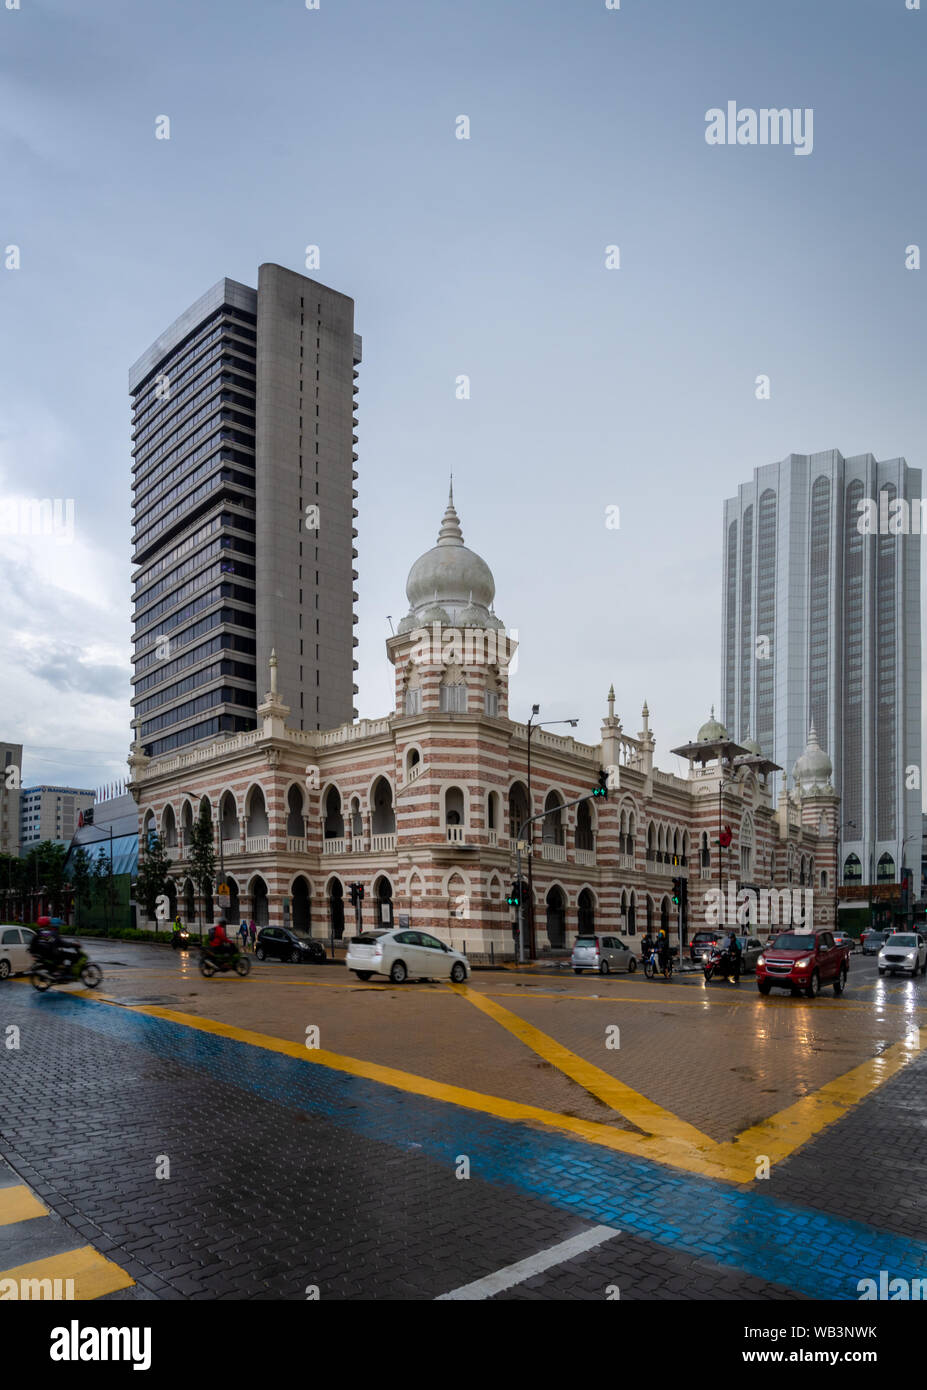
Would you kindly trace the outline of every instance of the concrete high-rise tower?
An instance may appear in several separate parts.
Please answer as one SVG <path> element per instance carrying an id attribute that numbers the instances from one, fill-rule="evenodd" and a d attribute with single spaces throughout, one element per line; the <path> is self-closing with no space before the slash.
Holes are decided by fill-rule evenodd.
<path id="1" fill-rule="evenodd" d="M 280 689 L 287 691 L 293 727 L 324 730 L 355 718 L 354 697 L 355 508 L 356 382 L 362 340 L 354 332 L 354 300 L 301 275 L 268 263 L 259 268 L 257 289 L 223 278 L 172 323 L 129 371 L 133 407 L 134 641 L 133 707 L 137 741 L 146 756 L 163 755 L 209 738 L 254 727 L 271 649 L 277 654 Z"/>
<path id="2" fill-rule="evenodd" d="M 902 507 L 892 508 L 893 501 L 920 499 L 921 472 L 900 459 L 878 462 L 869 454 L 845 459 L 836 449 L 760 467 L 724 506 L 722 718 L 732 738 L 752 739 L 789 774 L 807 745 L 811 724 L 832 762 L 834 784 L 840 796 L 841 883 L 898 883 L 901 867 L 920 863 L 921 662 L 920 535 L 906 533 Z M 880 502 L 882 518 L 897 514 L 896 529 L 870 535 L 860 502 Z"/>

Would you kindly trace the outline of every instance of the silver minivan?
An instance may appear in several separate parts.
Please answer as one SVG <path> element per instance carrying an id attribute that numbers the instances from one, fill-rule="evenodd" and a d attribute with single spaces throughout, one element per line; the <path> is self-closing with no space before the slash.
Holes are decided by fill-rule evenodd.
<path id="1" fill-rule="evenodd" d="M 585 970 L 591 970 L 607 976 L 611 971 L 622 970 L 632 973 L 637 969 L 637 958 L 634 950 L 619 937 L 614 935 L 598 935 L 594 936 L 581 936 L 577 938 L 572 951 L 571 964 L 574 973 L 579 974 Z"/>

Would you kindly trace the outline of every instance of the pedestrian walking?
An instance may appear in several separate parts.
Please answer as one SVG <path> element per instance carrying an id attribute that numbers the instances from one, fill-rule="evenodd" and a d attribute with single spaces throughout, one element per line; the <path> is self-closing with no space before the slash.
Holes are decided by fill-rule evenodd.
<path id="1" fill-rule="evenodd" d="M 252 918 L 249 922 L 248 928 L 250 936 L 251 948 L 254 952 L 256 941 L 256 924 Z"/>
<path id="2" fill-rule="evenodd" d="M 248 927 L 243 918 L 238 929 L 238 934 L 241 938 L 242 948 L 243 952 L 247 950 L 248 938 Z"/>

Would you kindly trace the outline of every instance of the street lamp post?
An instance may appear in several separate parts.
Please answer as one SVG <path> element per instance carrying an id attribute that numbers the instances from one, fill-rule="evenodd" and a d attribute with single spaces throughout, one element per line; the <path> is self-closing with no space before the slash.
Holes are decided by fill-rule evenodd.
<path id="1" fill-rule="evenodd" d="M 850 819 L 838 824 L 836 834 L 835 892 L 834 926 L 835 930 L 838 926 L 839 904 L 839 889 L 841 880 L 840 847 L 842 830 L 847 827 L 858 828 L 857 823 Z"/>
<path id="2" fill-rule="evenodd" d="M 905 847 L 911 841 L 917 839 L 922 839 L 922 832 L 918 831 L 904 838 L 902 842 L 902 849 L 900 871 L 902 885 L 905 881 Z M 907 926 L 909 917 L 913 925 L 913 869 L 912 871 L 912 884 L 905 913 L 905 921 Z"/>

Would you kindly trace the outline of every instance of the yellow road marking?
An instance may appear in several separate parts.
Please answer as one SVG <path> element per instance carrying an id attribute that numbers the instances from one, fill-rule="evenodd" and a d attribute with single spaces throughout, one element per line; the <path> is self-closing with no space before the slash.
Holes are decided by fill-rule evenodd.
<path id="1" fill-rule="evenodd" d="M 14 1185 L 0 1189 L 0 1226 L 11 1224 L 47 1215 L 48 1210 L 26 1185 Z"/>
<path id="2" fill-rule="evenodd" d="M 501 989 L 478 991 L 483 995 L 494 997 L 507 997 L 529 1000 L 540 998 L 546 999 L 613 1003 L 649 1004 L 662 1002 L 657 998 L 653 998 L 615 993 L 604 995 L 592 995 L 545 992 L 533 990 L 529 993 Z M 728 997 L 671 998 L 661 1001 L 672 1006 L 679 1005 L 703 1007 L 707 1001 L 711 1006 L 726 1007 L 757 1007 L 757 1001 L 741 995 Z M 818 1002 L 771 995 L 763 1000 L 762 1008 L 778 1007 L 801 1008 Z M 872 1005 L 842 1000 L 828 1002 L 827 1010 L 864 1009 L 872 1013 Z M 927 1003 L 913 1011 L 903 1006 L 891 1006 L 908 1014 L 912 1012 L 927 1012 Z"/>
<path id="3" fill-rule="evenodd" d="M 780 1161 L 797 1150 L 827 1126 L 839 1119 L 869 1094 L 895 1075 L 927 1045 L 927 1028 L 921 1038 L 903 1040 L 782 1110 L 744 1131 L 732 1141 L 719 1147 L 723 1153 L 748 1150 L 751 1155 L 767 1155 L 771 1163 Z"/>
<path id="4" fill-rule="evenodd" d="M 18 1284 L 25 1280 L 54 1281 L 74 1280 L 74 1298 L 78 1300 L 90 1300 L 133 1286 L 135 1281 L 121 1268 L 90 1246 L 84 1246 L 72 1251 L 0 1271 L 0 1291 L 5 1280 L 14 1280 Z"/>
<path id="5" fill-rule="evenodd" d="M 305 1045 L 205 1018 L 154 1005 L 131 1005 L 100 997 L 87 990 L 74 995 L 124 1008 L 133 1013 L 160 1018 L 195 1030 L 241 1042 L 313 1065 L 319 1065 L 407 1092 L 510 1120 L 541 1124 L 576 1136 L 586 1141 L 696 1173 L 730 1181 L 739 1181 L 740 1158 L 734 1155 L 725 1165 L 715 1163 L 711 1154 L 717 1146 L 708 1138 L 698 1147 L 679 1138 L 634 1133 L 594 1121 L 587 1121 L 498 1096 L 488 1095 L 386 1066 L 318 1049 L 308 1050 Z"/>
<path id="6" fill-rule="evenodd" d="M 493 1019 L 529 1048 L 591 1094 L 627 1119 L 644 1133 L 700 1147 L 714 1143 L 706 1135 L 583 1058 L 502 1006 L 464 985 L 451 987 Z"/>
<path id="7" fill-rule="evenodd" d="M 839 1118 L 918 1055 L 927 1044 L 927 1029 L 918 1030 L 918 1039 L 895 1044 L 884 1053 L 859 1066 L 726 1143 L 718 1143 L 640 1096 L 642 1123 L 646 1107 L 652 1107 L 650 1119 L 664 1129 L 661 1133 L 635 1133 L 445 1083 L 387 1066 L 316 1049 L 308 1050 L 301 1044 L 159 1006 L 130 1005 L 83 990 L 73 995 L 171 1022 L 402 1090 L 507 1120 L 541 1124 L 594 1144 L 727 1182 L 744 1183 L 755 1179 L 755 1154 L 762 1153 L 780 1162 Z M 576 1056 L 525 1023 L 525 1028 L 568 1057 Z M 491 1017 L 496 1009 L 517 1024 L 524 1023 L 499 1006 L 483 1000 Z M 624 1087 L 629 1099 L 637 1094 Z M 612 1086 L 622 1086 L 609 1077 Z"/>

